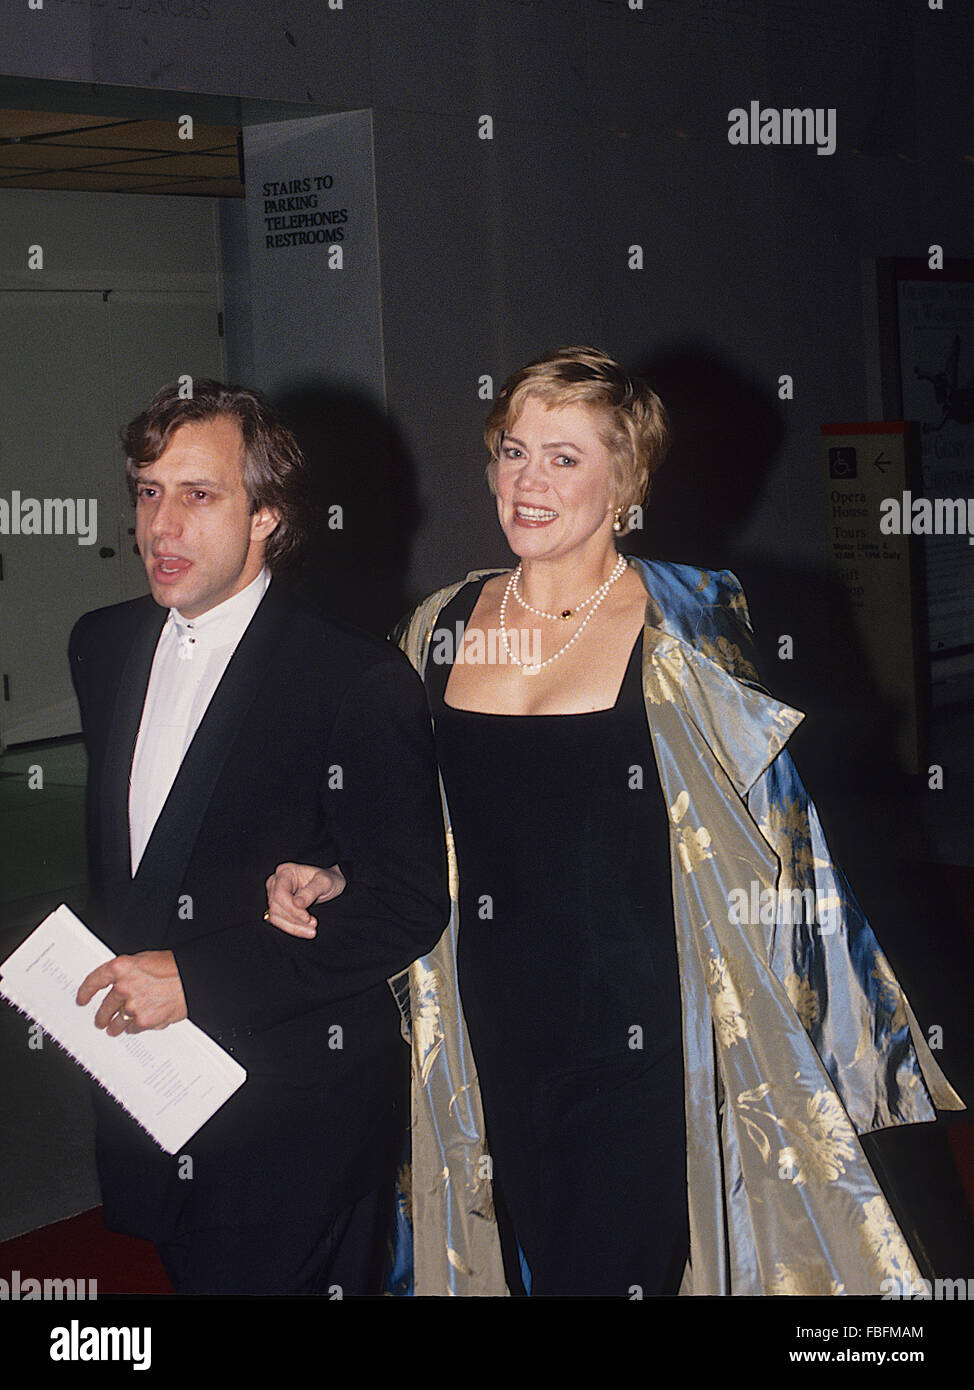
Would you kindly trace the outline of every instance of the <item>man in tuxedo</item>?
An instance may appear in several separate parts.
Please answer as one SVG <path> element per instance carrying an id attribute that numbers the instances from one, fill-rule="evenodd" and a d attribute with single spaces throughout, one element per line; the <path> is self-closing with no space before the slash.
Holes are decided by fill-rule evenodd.
<path id="1" fill-rule="evenodd" d="M 113 1100 L 96 1090 L 98 1167 L 107 1226 L 154 1241 L 177 1292 L 209 1293 L 378 1292 L 392 1209 L 392 1187 L 408 1114 L 408 1056 L 387 979 L 433 946 L 449 917 L 442 826 L 429 717 L 421 684 L 398 650 L 303 606 L 285 591 L 276 573 L 304 537 L 309 492 L 304 461 L 292 435 L 258 393 L 197 381 L 191 400 L 166 387 L 123 434 L 139 544 L 151 596 L 85 614 L 71 633 L 70 658 L 89 758 L 87 821 L 91 925 L 119 954 L 82 983 L 79 1004 L 106 990 L 94 1020 L 111 1035 L 163 1027 L 189 1016 L 247 1068 L 247 1080 L 177 1156 L 166 1155 Z M 335 865 L 313 940 L 297 940 L 263 920 L 265 877 L 283 860 Z"/>

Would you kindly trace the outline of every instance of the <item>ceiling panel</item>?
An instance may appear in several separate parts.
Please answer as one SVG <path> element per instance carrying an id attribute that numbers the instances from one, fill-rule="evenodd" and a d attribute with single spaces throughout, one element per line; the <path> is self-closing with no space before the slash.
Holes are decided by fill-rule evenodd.
<path id="1" fill-rule="evenodd" d="M 105 123 L 106 117 L 74 114 L 69 115 L 59 112 L 42 112 L 30 110 L 18 110 L 2 109 L 0 113 L 0 137 L 15 138 L 64 130 L 73 130 L 87 126 L 99 126 Z"/>
<path id="2" fill-rule="evenodd" d="M 79 191 L 154 192 L 169 192 L 155 186 L 147 187 L 149 180 L 142 180 L 129 176 L 90 170 L 76 171 L 61 170 L 54 172 L 47 171 L 33 174 L 26 174 L 14 180 L 4 179 L 2 187 L 39 188 Z M 192 190 L 198 194 L 202 191 L 209 192 L 198 184 Z"/>
<path id="3" fill-rule="evenodd" d="M 122 159 L 97 161 L 100 167 L 107 168 L 120 172 L 130 171 L 151 174 L 157 178 L 163 175 L 217 177 L 224 179 L 233 179 L 237 173 L 237 160 L 235 150 L 230 158 L 224 155 L 187 155 L 181 158 L 164 155 L 154 155 L 147 158 L 134 159 L 128 154 Z"/>
<path id="4" fill-rule="evenodd" d="M 177 195 L 189 195 L 217 197 L 232 197 L 239 196 L 240 183 L 236 180 L 207 179 L 202 187 L 200 181 L 184 182 L 177 180 L 168 180 L 158 185 L 130 191 L 148 192 L 156 194 Z"/>
<path id="5" fill-rule="evenodd" d="M 53 146 L 32 142 L 14 144 L 0 144 L 0 163 L 12 168 L 56 169 L 61 168 L 72 169 L 90 165 L 105 166 L 113 161 L 101 151 L 92 151 L 85 148 Z M 127 150 L 123 157 L 127 159 L 131 156 Z"/>
<path id="6" fill-rule="evenodd" d="M 146 120 L 19 110 L 0 110 L 0 186 L 57 188 L 226 197 L 243 197 L 244 189 L 239 177 L 236 127 L 194 123 L 192 140 L 179 139 L 179 121 Z"/>
<path id="7" fill-rule="evenodd" d="M 66 130 L 64 134 L 53 132 L 54 137 L 71 144 L 81 143 L 106 145 L 115 148 L 149 148 L 162 151 L 195 151 L 215 145 L 235 144 L 236 131 L 232 128 L 209 126 L 194 122 L 192 139 L 180 138 L 178 121 L 107 121 L 103 119 L 98 126 L 75 130 Z"/>

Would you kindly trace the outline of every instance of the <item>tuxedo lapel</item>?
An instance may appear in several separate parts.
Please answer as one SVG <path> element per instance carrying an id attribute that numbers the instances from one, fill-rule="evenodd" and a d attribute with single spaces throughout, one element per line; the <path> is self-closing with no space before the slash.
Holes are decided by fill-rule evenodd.
<path id="1" fill-rule="evenodd" d="M 168 615 L 167 610 L 147 599 L 147 611 L 136 632 L 123 667 L 107 738 L 100 794 L 100 818 L 106 882 L 109 887 L 122 891 L 131 878 L 131 859 L 128 810 L 130 771 L 150 674 L 159 635 Z"/>
<path id="2" fill-rule="evenodd" d="M 178 892 L 214 789 L 249 708 L 266 685 L 274 653 L 283 636 L 291 599 L 277 586 L 272 583 L 240 641 L 215 692 L 186 753 L 166 801 L 157 820 L 132 883 L 128 906 L 129 919 L 143 922 L 157 945 L 163 944 L 159 931 L 171 920 Z M 254 750 L 243 750 L 249 757 Z"/>

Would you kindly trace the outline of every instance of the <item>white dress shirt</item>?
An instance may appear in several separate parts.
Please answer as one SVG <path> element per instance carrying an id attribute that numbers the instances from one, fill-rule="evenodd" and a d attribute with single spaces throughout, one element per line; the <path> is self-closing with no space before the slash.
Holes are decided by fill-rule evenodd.
<path id="1" fill-rule="evenodd" d="M 271 576 L 266 566 L 247 587 L 195 619 L 188 619 L 172 608 L 160 634 L 153 661 L 129 778 L 129 816 L 131 871 L 134 877 L 147 844 L 189 746 L 237 646 L 266 592 Z"/>

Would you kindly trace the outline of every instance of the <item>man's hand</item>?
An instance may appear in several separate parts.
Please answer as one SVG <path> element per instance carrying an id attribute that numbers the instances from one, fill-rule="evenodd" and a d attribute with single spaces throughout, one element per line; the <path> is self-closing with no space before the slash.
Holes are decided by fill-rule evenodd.
<path id="1" fill-rule="evenodd" d="M 76 997 L 77 1004 L 84 1006 L 102 989 L 110 988 L 94 1016 L 95 1027 L 106 1029 L 109 1036 L 162 1028 L 187 1017 L 185 998 L 175 959 L 171 950 L 143 951 L 133 956 L 119 956 L 93 970 L 81 984 Z"/>
<path id="2" fill-rule="evenodd" d="M 307 910 L 314 903 L 325 902 L 340 895 L 346 884 L 346 879 L 337 864 L 326 870 L 310 865 L 283 862 L 266 881 L 268 908 L 264 919 L 293 936 L 314 938 L 318 924 Z"/>

